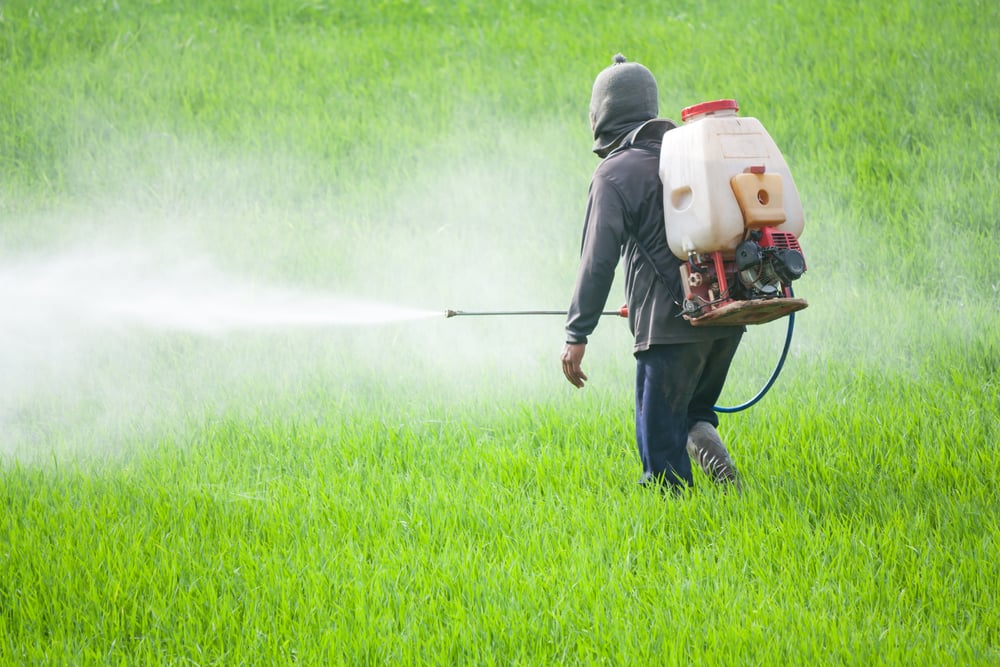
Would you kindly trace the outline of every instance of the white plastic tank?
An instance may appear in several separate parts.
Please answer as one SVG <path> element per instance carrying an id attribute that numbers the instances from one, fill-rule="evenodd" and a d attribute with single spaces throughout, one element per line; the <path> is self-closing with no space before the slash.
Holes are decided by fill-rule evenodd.
<path id="1" fill-rule="evenodd" d="M 747 225 L 731 184 L 733 177 L 743 173 L 766 174 L 773 184 L 780 175 L 771 206 L 778 209 L 782 224 L 765 223 L 777 230 L 800 236 L 804 222 L 801 201 L 785 160 L 772 138 L 756 118 L 738 116 L 738 103 L 730 99 L 702 103 L 681 110 L 682 125 L 664 134 L 658 174 L 664 186 L 664 208 L 667 239 L 672 252 L 680 259 L 687 259 L 689 253 L 732 252 L 743 239 Z M 761 191 L 761 198 L 766 203 L 766 192 Z"/>

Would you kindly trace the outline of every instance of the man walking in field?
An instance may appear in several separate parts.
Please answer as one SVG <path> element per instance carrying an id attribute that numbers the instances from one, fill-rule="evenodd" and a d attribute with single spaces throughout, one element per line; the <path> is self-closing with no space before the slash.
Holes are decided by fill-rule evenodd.
<path id="1" fill-rule="evenodd" d="M 593 83 L 590 113 L 595 153 L 603 159 L 594 173 L 589 192 L 579 267 L 566 325 L 566 343 L 561 356 L 564 375 L 575 387 L 582 388 L 587 378 L 581 367 L 588 336 L 594 331 L 607 300 L 619 258 L 624 257 L 626 298 L 637 366 L 635 397 L 636 438 L 643 471 L 640 483 L 679 490 L 694 485 L 690 458 L 694 458 L 712 479 L 720 483 L 738 483 L 737 472 L 717 432 L 718 418 L 713 407 L 719 396 L 743 331 L 742 327 L 694 327 L 681 316 L 679 300 L 683 293 L 679 270 L 680 262 L 668 248 L 664 224 L 663 199 L 658 170 L 661 141 L 665 132 L 676 126 L 670 120 L 658 119 L 658 96 L 656 80 L 647 68 L 618 55 Z"/>

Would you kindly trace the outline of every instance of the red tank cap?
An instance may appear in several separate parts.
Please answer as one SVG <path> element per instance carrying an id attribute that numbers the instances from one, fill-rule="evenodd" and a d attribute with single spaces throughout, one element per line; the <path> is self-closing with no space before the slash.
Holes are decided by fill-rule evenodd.
<path id="1" fill-rule="evenodd" d="M 736 100 L 732 99 L 723 99 L 721 100 L 710 101 L 697 104 L 684 108 L 681 112 L 681 116 L 682 122 L 686 122 L 690 118 L 697 115 L 727 110 L 739 111 L 739 106 Z"/>

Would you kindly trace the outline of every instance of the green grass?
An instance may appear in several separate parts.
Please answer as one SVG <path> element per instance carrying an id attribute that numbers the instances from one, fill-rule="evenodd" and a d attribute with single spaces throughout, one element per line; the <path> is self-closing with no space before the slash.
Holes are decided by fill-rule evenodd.
<path id="1" fill-rule="evenodd" d="M 591 386 L 575 392 L 559 373 L 560 319 L 427 320 L 378 327 L 233 333 L 225 336 L 84 328 L 63 320 L 25 336 L 17 327 L 32 311 L 11 290 L 0 339 L 0 662 L 7 664 L 996 664 L 1000 659 L 998 487 L 1000 276 L 996 267 L 1000 118 L 993 77 L 1000 60 L 995 2 L 961 2 L 671 3 L 669 8 L 622 3 L 246 2 L 21 2 L 0 2 L 0 280 L 13 286 L 35 261 L 122 246 L 152 247 L 168 258 L 204 258 L 233 276 L 442 311 L 564 306 L 573 280 L 587 185 L 593 168 L 586 112 L 592 78 L 619 49 L 658 75 L 663 116 L 706 98 L 732 97 L 766 125 L 786 155 L 807 210 L 803 244 L 810 270 L 795 289 L 812 304 L 798 316 L 789 361 L 771 393 L 750 411 L 723 417 L 721 429 L 747 482 L 742 496 L 722 494 L 699 475 L 691 497 L 670 500 L 636 487 L 629 335 L 620 320 L 603 321 L 586 353 Z M 743 402 L 762 385 L 778 356 L 785 329 L 778 323 L 750 330 L 722 402 Z"/>

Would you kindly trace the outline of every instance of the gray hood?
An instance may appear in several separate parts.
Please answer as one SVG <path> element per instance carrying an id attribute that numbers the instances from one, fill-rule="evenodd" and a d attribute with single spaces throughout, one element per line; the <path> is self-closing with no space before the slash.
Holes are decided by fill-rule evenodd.
<path id="1" fill-rule="evenodd" d="M 593 151 L 602 158 L 615 148 L 630 130 L 640 123 L 658 117 L 658 94 L 656 81 L 651 72 L 641 64 L 627 62 L 623 55 L 616 54 L 612 65 L 604 69 L 597 77 L 593 86 L 590 107 L 590 117 L 594 139 Z"/>

